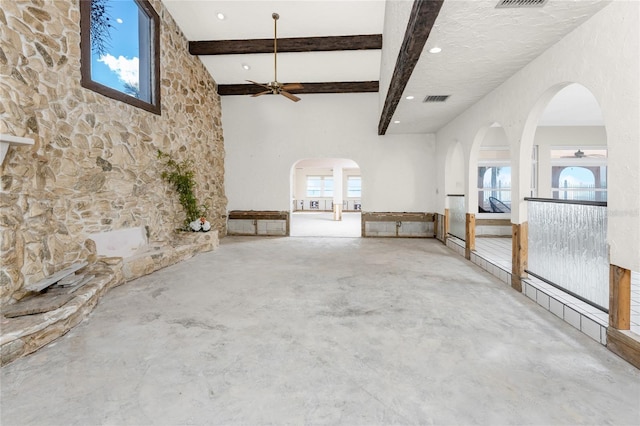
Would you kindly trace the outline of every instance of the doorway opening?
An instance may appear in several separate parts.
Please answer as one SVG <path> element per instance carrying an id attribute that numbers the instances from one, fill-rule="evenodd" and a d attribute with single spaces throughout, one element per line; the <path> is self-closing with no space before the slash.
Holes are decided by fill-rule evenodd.
<path id="1" fill-rule="evenodd" d="M 359 166 L 354 160 L 333 158 L 302 159 L 293 165 L 291 171 L 291 213 L 290 236 L 295 237 L 361 237 L 362 179 Z"/>

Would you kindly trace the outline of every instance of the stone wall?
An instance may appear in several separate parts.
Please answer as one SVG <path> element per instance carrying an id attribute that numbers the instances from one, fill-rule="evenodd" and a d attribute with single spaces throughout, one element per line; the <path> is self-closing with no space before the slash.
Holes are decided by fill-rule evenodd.
<path id="1" fill-rule="evenodd" d="M 220 100 L 213 80 L 199 60 L 188 53 L 187 40 L 159 0 L 150 1 L 161 18 L 161 91 L 162 112 L 159 116 L 98 94 L 80 86 L 80 18 L 78 1 L 38 0 L 0 1 L 0 133 L 34 138 L 34 147 L 11 147 L 2 167 L 0 213 L 2 270 L 0 274 L 0 304 L 5 305 L 24 296 L 23 285 L 37 281 L 76 261 L 91 258 L 93 245 L 86 239 L 89 234 L 137 226 L 147 227 L 150 241 L 171 241 L 174 230 L 182 224 L 184 216 L 175 191 L 160 178 L 161 166 L 156 157 L 157 149 L 172 153 L 177 160 L 189 158 L 194 161 L 198 199 L 208 207 L 208 219 L 221 235 L 225 234 L 226 197 L 224 191 L 224 148 L 220 114 Z"/>

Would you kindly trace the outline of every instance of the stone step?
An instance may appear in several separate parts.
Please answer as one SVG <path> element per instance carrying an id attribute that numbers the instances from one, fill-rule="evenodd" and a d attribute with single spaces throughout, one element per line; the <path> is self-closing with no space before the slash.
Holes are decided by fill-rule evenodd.
<path id="1" fill-rule="evenodd" d="M 37 314 L 52 311 L 61 307 L 71 300 L 74 296 L 71 294 L 66 293 L 56 295 L 45 293 L 46 294 L 37 295 L 9 306 L 3 309 L 3 315 L 7 318 L 12 318 L 21 316 Z"/>
<path id="2" fill-rule="evenodd" d="M 72 294 L 72 293 L 92 280 L 96 275 L 80 275 L 81 279 L 80 281 L 76 281 L 75 285 L 68 286 L 70 285 L 63 285 L 57 284 L 50 287 L 47 293 L 51 293 L 53 291 L 60 289 L 60 293 Z"/>
<path id="3" fill-rule="evenodd" d="M 28 291 L 35 292 L 39 292 L 48 287 L 56 283 L 62 279 L 74 273 L 78 270 L 88 265 L 87 261 L 82 262 L 76 263 L 64 269 L 59 271 L 48 277 L 38 282 L 31 284 L 27 285 L 26 284 L 24 288 Z"/>

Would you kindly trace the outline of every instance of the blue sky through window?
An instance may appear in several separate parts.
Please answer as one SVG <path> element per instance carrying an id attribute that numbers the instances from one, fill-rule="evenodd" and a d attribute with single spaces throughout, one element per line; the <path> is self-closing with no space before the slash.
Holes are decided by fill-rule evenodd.
<path id="1" fill-rule="evenodd" d="M 108 0 L 109 14 L 113 26 L 110 30 L 110 37 L 108 41 L 107 52 L 104 56 L 92 52 L 91 63 L 92 80 L 104 85 L 125 93 L 125 82 L 139 89 L 139 61 L 138 20 L 139 8 L 134 0 Z"/>

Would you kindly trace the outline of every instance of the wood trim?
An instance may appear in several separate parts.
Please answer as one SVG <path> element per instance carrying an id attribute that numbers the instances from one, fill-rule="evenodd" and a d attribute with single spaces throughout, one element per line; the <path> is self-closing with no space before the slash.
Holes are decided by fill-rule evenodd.
<path id="1" fill-rule="evenodd" d="M 631 271 L 625 268 L 610 264 L 609 284 L 610 288 L 609 295 L 609 326 L 619 330 L 630 330 L 631 282 Z"/>
<path id="2" fill-rule="evenodd" d="M 297 90 L 291 90 L 290 92 L 296 94 L 342 93 L 363 93 L 378 92 L 379 88 L 379 81 L 356 81 L 354 82 L 335 82 L 313 83 L 301 83 L 304 88 Z M 254 84 L 228 84 L 226 85 L 218 85 L 218 93 L 220 96 L 243 95 L 252 95 L 263 91 L 265 89 Z"/>
<path id="3" fill-rule="evenodd" d="M 640 370 L 640 336 L 630 331 L 620 331 L 610 326 L 607 330 L 607 348 Z"/>
<path id="4" fill-rule="evenodd" d="M 528 222 L 524 222 L 521 224 L 512 224 L 512 278 L 511 287 L 520 292 L 522 291 L 522 278 L 526 278 L 527 275 L 525 271 L 528 267 Z"/>
<path id="5" fill-rule="evenodd" d="M 414 0 L 413 6 L 391 80 L 378 126 L 378 135 L 386 134 L 387 129 L 407 84 L 418 61 L 440 10 L 444 0 Z"/>
<path id="6" fill-rule="evenodd" d="M 470 256 L 471 252 L 475 250 L 475 229 L 476 225 L 475 220 L 475 214 L 471 213 L 466 213 L 465 234 L 465 255 L 466 259 L 470 260 Z"/>
<path id="7" fill-rule="evenodd" d="M 413 213 L 401 212 L 396 213 L 390 212 L 363 212 L 361 215 L 363 221 L 372 222 L 392 222 L 396 221 L 417 222 L 434 222 L 434 213 L 421 213 L 417 212 Z"/>
<path id="8" fill-rule="evenodd" d="M 479 218 L 481 219 L 476 219 L 476 226 L 511 226 L 511 220 L 509 219 L 485 219 Z"/>
<path id="9" fill-rule="evenodd" d="M 228 215 L 228 220 L 239 220 L 237 219 L 246 220 L 289 220 L 289 212 L 283 211 L 230 211 Z"/>
<path id="10" fill-rule="evenodd" d="M 355 50 L 373 50 L 382 48 L 382 34 L 366 35 L 331 36 L 321 37 L 278 38 L 278 53 L 289 52 L 309 52 Z M 247 39 L 245 40 L 223 40 L 189 41 L 189 52 L 193 55 L 224 55 L 270 53 L 274 53 L 274 39 Z"/>

